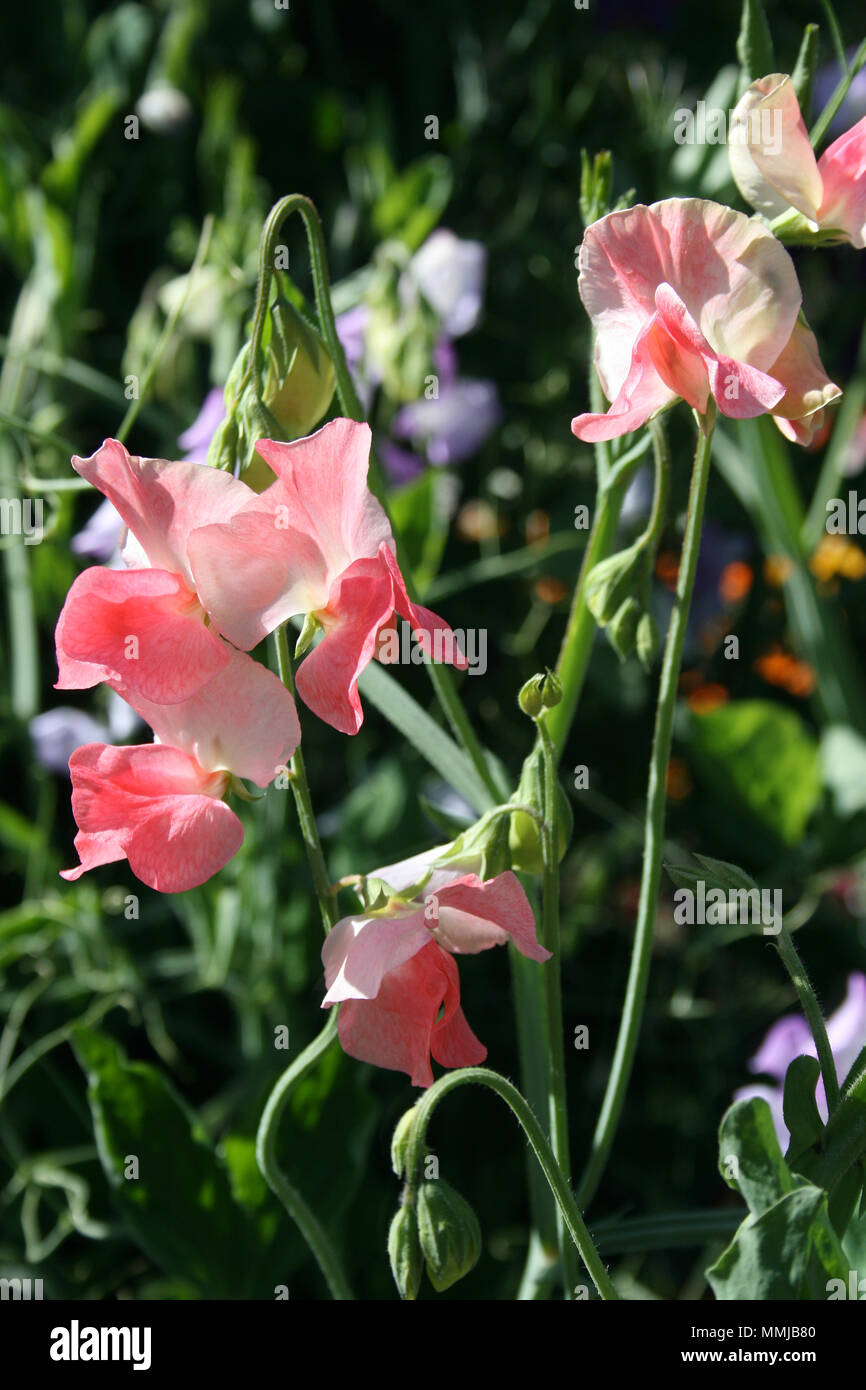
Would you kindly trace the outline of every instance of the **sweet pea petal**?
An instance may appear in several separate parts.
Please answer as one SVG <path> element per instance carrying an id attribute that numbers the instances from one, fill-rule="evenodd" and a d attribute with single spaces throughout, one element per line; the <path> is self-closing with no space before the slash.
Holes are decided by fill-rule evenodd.
<path id="1" fill-rule="evenodd" d="M 459 1008 L 459 984 L 456 963 L 431 940 L 426 947 L 385 977 L 375 1000 L 349 1000 L 341 1006 L 338 1023 L 339 1038 L 344 1051 L 355 1058 L 388 1069 L 407 1072 L 414 1086 L 426 1087 L 432 1084 L 431 1051 L 445 1065 L 474 1065 L 486 1059 L 486 1050 L 469 1029 Z M 445 1005 L 442 1020 L 436 1022 L 441 1005 Z"/>
<path id="2" fill-rule="evenodd" d="M 822 198 L 822 180 L 802 117 L 791 78 L 783 74 L 771 74 L 753 83 L 740 100 L 731 116 L 729 139 L 729 157 L 733 177 L 746 202 L 771 219 L 793 206 L 816 225 Z"/>
<path id="3" fill-rule="evenodd" d="M 327 991 L 322 1007 L 348 999 L 374 999 L 378 994 L 385 976 L 402 965 L 430 943 L 431 937 L 425 919 L 423 907 L 416 911 L 388 918 L 352 917 L 342 919 L 327 935 L 322 951 Z"/>
<path id="4" fill-rule="evenodd" d="M 866 116 L 857 124 L 831 144 L 818 161 L 818 169 L 821 177 L 823 195 L 818 217 L 821 227 L 842 230 L 857 249 L 866 249 Z"/>
<path id="5" fill-rule="evenodd" d="M 88 688 L 104 680 L 120 691 L 136 693 L 154 702 L 167 704 L 186 700 L 228 664 L 228 650 L 204 624 L 201 609 L 179 575 L 159 570 L 123 571 L 92 567 L 77 577 L 69 591 L 57 625 L 56 638 L 59 678 L 55 689 Z"/>
<path id="6" fill-rule="evenodd" d="M 151 727 L 161 743 L 186 751 L 207 771 L 225 770 L 265 788 L 288 762 L 300 741 L 301 731 L 293 698 L 276 675 L 247 655 L 225 646 L 228 661 L 221 671 L 189 699 L 181 704 L 163 705 L 132 697 L 128 701 Z"/>
<path id="7" fill-rule="evenodd" d="M 394 607 L 401 617 L 409 622 L 418 639 L 418 645 L 427 656 L 453 665 L 458 669 L 468 669 L 468 659 L 460 649 L 453 631 L 444 619 L 427 609 L 410 601 L 397 560 L 389 546 L 383 542 L 379 549 L 379 558 L 388 571 L 393 585 Z"/>
<path id="8" fill-rule="evenodd" d="M 72 808 L 80 832 L 75 841 L 82 863 L 62 876 L 72 880 L 90 868 L 127 857 L 134 873 L 149 886 L 161 892 L 179 892 L 201 884 L 219 870 L 239 848 L 244 834 L 236 815 L 219 799 L 225 785 L 224 777 L 207 773 L 183 751 L 154 744 L 119 748 L 94 743 L 75 750 L 69 762 L 73 785 Z"/>
<path id="9" fill-rule="evenodd" d="M 195 527 L 218 521 L 225 521 L 256 498 L 251 490 L 227 473 L 188 462 L 178 462 L 132 456 L 120 442 L 109 438 L 90 458 L 73 457 L 72 464 L 76 471 L 102 492 L 112 503 L 137 540 L 151 566 L 181 573 L 191 586 L 192 579 L 186 556 L 187 537 Z"/>
<path id="10" fill-rule="evenodd" d="M 551 954 L 537 940 L 535 916 L 519 880 L 513 872 L 507 871 L 484 882 L 475 874 L 462 875 L 427 896 L 428 903 L 432 898 L 435 913 L 428 908 L 428 922 L 433 921 L 432 932 L 440 946 L 453 953 L 477 953 L 511 939 L 517 950 L 527 958 L 542 962 L 551 958 Z"/>
<path id="11" fill-rule="evenodd" d="M 314 538 L 289 526 L 281 526 L 282 512 L 247 510 L 229 522 L 200 527 L 189 536 L 188 548 L 191 568 L 199 599 L 221 633 L 243 650 L 250 650 L 290 617 L 324 607 L 329 591 L 326 562 Z"/>
<path id="12" fill-rule="evenodd" d="M 820 359 L 817 342 L 814 335 L 804 322 L 798 321 L 788 343 L 770 373 L 786 388 L 783 397 L 772 409 L 777 425 L 789 437 L 799 442 L 808 442 L 812 432 L 809 421 L 828 404 L 841 396 L 840 388 L 828 378 Z"/>
<path id="13" fill-rule="evenodd" d="M 607 413 L 586 413 L 574 418 L 571 423 L 571 430 L 581 441 L 591 443 L 613 439 L 637 429 L 662 409 L 677 400 L 677 393 L 665 384 L 655 367 L 650 339 L 655 332 L 658 320 L 654 314 L 642 327 L 635 343 L 629 372 Z"/>
<path id="14" fill-rule="evenodd" d="M 390 526 L 382 506 L 367 488 L 371 435 L 370 426 L 340 417 L 308 437 L 289 443 L 263 439 L 255 447 L 277 476 L 277 481 L 260 496 L 260 510 L 285 507 L 287 527 L 311 538 L 325 558 L 329 584 L 358 558 L 374 558 L 383 542 L 392 542 Z"/>
<path id="15" fill-rule="evenodd" d="M 354 735 L 363 723 L 363 713 L 357 687 L 359 675 L 373 657 L 379 630 L 392 615 L 394 603 L 392 582 L 387 569 L 377 560 L 361 559 L 349 567 L 338 579 L 332 590 L 327 609 L 319 614 L 325 627 L 325 634 L 300 665 L 295 676 L 298 695 L 315 714 L 340 732 Z"/>

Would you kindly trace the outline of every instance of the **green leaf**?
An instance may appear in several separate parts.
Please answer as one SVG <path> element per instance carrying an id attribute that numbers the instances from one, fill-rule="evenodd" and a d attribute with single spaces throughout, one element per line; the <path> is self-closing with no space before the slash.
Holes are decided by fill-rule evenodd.
<path id="1" fill-rule="evenodd" d="M 804 1054 L 794 1059 L 787 1069 L 784 1085 L 783 1116 L 791 1138 L 786 1160 L 792 1163 L 796 1157 L 814 1145 L 822 1134 L 824 1127 L 817 1105 L 815 1093 L 821 1066 L 816 1058 Z"/>
<path id="2" fill-rule="evenodd" d="M 407 691 L 380 664 L 371 662 L 363 672 L 358 682 L 360 691 L 426 759 L 432 768 L 480 814 L 494 805 L 494 801 L 466 754 Z"/>
<path id="3" fill-rule="evenodd" d="M 664 867 L 669 876 L 677 887 L 693 890 L 699 881 L 704 882 L 707 890 L 719 888 L 726 893 L 730 891 L 744 889 L 750 892 L 758 887 L 754 879 L 736 865 L 704 855 L 695 854 L 693 858 L 699 862 L 697 868 L 683 862 L 674 863 L 665 863 Z"/>
<path id="4" fill-rule="evenodd" d="M 796 62 L 792 75 L 792 82 L 806 127 L 808 126 L 811 116 L 812 85 L 818 57 L 819 26 L 811 23 L 805 26 L 801 43 Z"/>
<path id="5" fill-rule="evenodd" d="M 725 799 L 750 812 L 759 823 L 787 845 L 799 843 L 820 795 L 820 775 L 817 743 L 800 717 L 794 712 L 765 700 L 733 701 L 691 719 L 692 752 L 697 765 Z"/>
<path id="6" fill-rule="evenodd" d="M 736 1102 L 723 1116 L 719 1133 L 719 1168 L 728 1185 L 743 1196 L 751 1212 L 759 1216 L 795 1187 L 795 1181 L 784 1160 L 775 1131 L 770 1108 L 765 1100 L 755 1097 Z"/>
<path id="7" fill-rule="evenodd" d="M 745 1219 L 728 1248 L 705 1273 L 718 1300 L 797 1300 L 826 1298 L 829 1279 L 847 1278 L 848 1262 L 828 1218 L 825 1193 L 816 1187 L 806 1185 L 787 1193 L 760 1215 L 751 1215 Z"/>
<path id="8" fill-rule="evenodd" d="M 741 69 L 741 90 L 743 91 L 758 78 L 776 72 L 773 45 L 769 27 L 761 0 L 744 0 L 741 16 L 741 25 L 736 47 Z"/>
<path id="9" fill-rule="evenodd" d="M 149 1064 L 128 1061 L 115 1041 L 97 1030 L 77 1028 L 72 1036 L 75 1052 L 88 1077 L 88 1093 L 99 1157 L 116 1205 L 135 1241 L 167 1274 L 193 1284 L 204 1297 L 233 1299 L 254 1296 L 249 1277 L 255 1263 L 258 1233 L 243 1207 L 235 1201 L 228 1173 L 196 1121 L 164 1076 Z M 132 1158 L 137 1159 L 138 1177 L 127 1177 Z"/>

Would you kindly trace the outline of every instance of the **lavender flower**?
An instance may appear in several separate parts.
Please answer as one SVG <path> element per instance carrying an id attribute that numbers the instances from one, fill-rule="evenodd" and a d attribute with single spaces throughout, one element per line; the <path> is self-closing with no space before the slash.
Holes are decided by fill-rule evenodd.
<path id="1" fill-rule="evenodd" d="M 771 1076 L 777 1084 L 756 1083 L 737 1089 L 734 1100 L 764 1098 L 770 1107 L 776 1133 L 784 1152 L 791 1139 L 783 1118 L 783 1082 L 789 1065 L 798 1055 L 818 1056 L 806 1019 L 798 1015 L 788 1015 L 780 1020 L 769 1030 L 749 1064 L 751 1073 Z M 827 1033 L 840 1083 L 844 1080 L 866 1042 L 866 974 L 854 973 L 848 977 L 846 997 L 840 1006 L 827 1020 Z M 816 1089 L 816 1098 L 819 1110 L 825 1120 L 828 1114 L 823 1079 L 819 1079 Z"/>
<path id="2" fill-rule="evenodd" d="M 412 259 L 408 273 L 438 316 L 444 333 L 449 338 L 462 336 L 476 327 L 481 313 L 485 286 L 487 253 L 483 243 L 459 238 L 451 231 L 442 227 L 431 234 Z"/>
<path id="3" fill-rule="evenodd" d="M 223 389 L 213 387 L 207 394 L 197 417 L 191 426 L 179 436 L 179 445 L 185 452 L 183 456 L 184 461 L 205 464 L 211 440 L 226 416 Z"/>

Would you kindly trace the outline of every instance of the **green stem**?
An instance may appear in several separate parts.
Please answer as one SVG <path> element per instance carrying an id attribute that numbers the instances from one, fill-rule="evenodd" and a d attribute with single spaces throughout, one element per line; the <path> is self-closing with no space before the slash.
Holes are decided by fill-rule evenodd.
<path id="1" fill-rule="evenodd" d="M 511 1082 L 490 1069 L 475 1067 L 458 1069 L 442 1077 L 427 1089 L 415 1108 L 415 1116 L 408 1144 L 406 1165 L 407 1183 L 411 1191 L 423 1166 L 427 1128 L 437 1105 L 451 1091 L 464 1084 L 485 1084 L 506 1102 L 523 1129 L 550 1186 L 569 1232 L 601 1298 L 615 1301 L 619 1297 L 591 1239 L 567 1179 L 558 1166 L 550 1145 L 537 1118 L 523 1096 Z"/>
<path id="2" fill-rule="evenodd" d="M 299 746 L 292 757 L 289 770 L 291 785 L 304 844 L 326 935 L 336 922 L 336 906 L 315 819 L 303 755 Z M 285 624 L 273 633 L 278 673 L 282 682 L 294 698 L 295 692 Z"/>
<path id="3" fill-rule="evenodd" d="M 821 1068 L 830 1116 L 838 1107 L 842 1099 L 834 1060 L 822 1012 L 795 945 L 787 927 L 783 925 L 775 941 L 779 955 L 793 983 L 814 1039 Z"/>
<path id="4" fill-rule="evenodd" d="M 283 1073 L 270 1095 L 262 1115 L 256 1138 L 256 1156 L 259 1169 L 297 1227 L 314 1256 L 334 1299 L 344 1301 L 353 1299 L 353 1295 L 330 1237 L 297 1189 L 288 1180 L 278 1165 L 276 1154 L 280 1120 L 294 1087 L 318 1062 L 337 1037 L 337 1009 L 333 1008 L 321 1032 Z"/>
<path id="5" fill-rule="evenodd" d="M 547 711 L 536 721 L 544 753 L 544 806 L 545 810 L 542 933 L 543 944 L 553 957 L 544 966 L 548 1055 L 547 1073 L 549 1133 L 554 1154 L 559 1168 L 567 1181 L 571 1183 L 571 1165 L 569 1145 L 562 1000 L 559 904 L 559 885 L 558 792 L 555 749 L 546 726 Z M 560 1211 L 558 1225 L 558 1238 L 566 1299 L 572 1299 L 577 1276 L 574 1246 L 568 1239 L 564 1218 Z"/>
<path id="6" fill-rule="evenodd" d="M 660 680 L 646 805 L 644 852 L 639 907 L 625 1001 L 612 1066 L 592 1143 L 590 1157 L 577 1195 L 581 1207 L 587 1206 L 597 1190 L 618 1127 L 633 1066 L 645 1001 L 660 883 L 664 837 L 666 773 L 670 754 L 678 680 L 697 563 L 705 500 L 709 476 L 712 442 L 712 420 L 707 418 L 700 432 L 694 459 L 687 518 L 674 605 L 667 636 Z"/>

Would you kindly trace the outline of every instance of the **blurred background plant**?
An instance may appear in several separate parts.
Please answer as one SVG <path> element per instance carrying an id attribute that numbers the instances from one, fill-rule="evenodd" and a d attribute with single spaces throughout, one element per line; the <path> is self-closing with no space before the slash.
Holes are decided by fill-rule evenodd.
<path id="1" fill-rule="evenodd" d="M 556 655 L 587 532 L 574 519 L 594 498 L 593 452 L 569 435 L 570 416 L 588 407 L 589 326 L 576 291 L 581 152 L 614 151 L 612 199 L 703 195 L 741 206 L 721 147 L 675 143 L 675 110 L 736 101 L 738 3 L 705 11 L 683 2 L 611 0 L 583 12 L 552 0 L 409 7 L 387 0 L 360 7 L 195 0 L 51 7 L 42 0 L 5 14 L 0 115 L 0 351 L 0 495 L 45 500 L 43 542 L 4 534 L 1 853 L 5 876 L 0 924 L 0 1274 L 42 1276 L 47 1297 L 142 1298 L 324 1296 L 320 1277 L 256 1169 L 253 1135 L 279 1067 L 320 1027 L 320 928 L 291 808 L 278 791 L 246 810 L 246 845 L 218 878 L 179 899 L 149 893 L 119 864 L 68 886 L 56 874 L 74 860 L 65 759 L 104 726 L 116 742 L 138 736 L 115 703 L 91 692 L 72 706 L 54 692 L 53 628 L 67 588 L 83 561 L 111 556 L 117 539 L 110 514 L 99 538 L 74 542 L 97 509 L 67 464 L 124 428 L 135 453 L 202 457 L 221 416 L 220 394 L 249 327 L 261 223 L 275 197 L 297 190 L 312 197 L 325 224 L 339 332 L 365 406 L 420 596 L 459 628 L 488 628 L 488 672 L 460 688 L 479 733 L 515 781 L 529 742 L 516 691 Z M 694 850 L 741 863 L 762 883 L 783 889 L 828 1014 L 866 959 L 866 558 L 858 536 L 828 537 L 824 501 L 855 487 L 865 461 L 864 257 L 845 246 L 828 253 L 794 251 L 810 322 L 846 399 L 815 452 L 794 452 L 766 421 L 720 433 L 668 788 L 672 855 Z M 667 884 L 659 918 L 647 1015 L 625 1118 L 589 1221 L 635 1297 L 707 1297 L 703 1269 L 741 1213 L 716 1172 L 716 1125 L 769 1026 L 795 1002 L 772 954 L 728 931 L 677 926 Z M 654 677 L 597 641 L 563 768 L 588 767 L 588 783 L 571 796 L 576 830 L 562 869 L 565 1031 L 587 1026 L 590 1046 L 568 1056 L 572 1153 L 584 1160 L 616 1034 L 635 912 Z M 384 1251 L 396 1194 L 388 1156 L 391 1128 L 413 1097 L 403 1077 L 363 1067 L 332 1051 L 292 1097 L 281 1140 L 300 1188 L 339 1237 L 359 1297 L 395 1297 Z M 307 714 L 304 747 L 332 878 L 394 862 L 465 827 L 473 811 L 371 707 L 360 735 L 342 740 Z M 523 1148 L 508 1116 L 459 1092 L 439 1163 L 480 1215 L 484 1255 L 446 1298 L 514 1297 L 525 1257 L 528 1225 Z M 518 1073 L 505 952 L 463 975 L 467 1010 L 500 1072 Z M 690 446 L 687 419 L 673 418 L 673 508 L 656 564 L 653 608 L 663 625 L 676 575 Z M 768 3 L 780 71 L 792 69 L 812 3 Z M 287 227 L 285 285 L 302 314 L 312 291 L 301 228 Z M 639 471 L 620 521 L 624 543 L 643 528 L 652 491 Z M 99 1159 L 110 1152 L 140 1156 L 140 1180 L 112 1186 Z M 704 1214 L 684 1240 L 668 1216 L 654 1228 L 628 1222 L 690 1209 Z M 860 42 L 861 6 L 844 0 L 836 8 L 846 42 Z M 403 668 L 400 681 L 435 715 L 424 672 Z M 832 85 L 838 58 L 823 25 L 820 82 Z M 863 81 L 853 85 L 840 129 L 862 115 Z"/>

